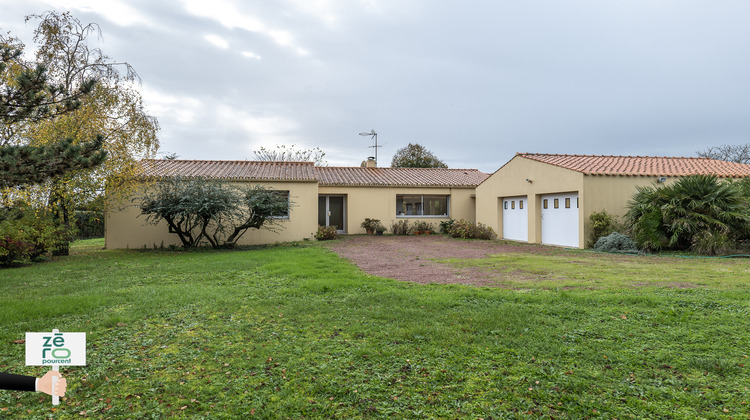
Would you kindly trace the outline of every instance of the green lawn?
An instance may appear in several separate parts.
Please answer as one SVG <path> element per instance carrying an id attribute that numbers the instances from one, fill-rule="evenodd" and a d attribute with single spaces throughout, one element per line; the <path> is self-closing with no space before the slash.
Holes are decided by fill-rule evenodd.
<path id="1" fill-rule="evenodd" d="M 62 369 L 69 382 L 68 393 L 56 410 L 43 394 L 0 391 L 0 417 L 17 418 L 164 418 L 386 418 L 748 418 L 750 395 L 750 335 L 747 318 L 750 311 L 750 261 L 612 256 L 573 251 L 548 255 L 508 254 L 477 261 L 446 261 L 452 264 L 473 264 L 508 274 L 503 288 L 488 289 L 457 286 L 415 285 L 369 276 L 313 242 L 232 252 L 103 251 L 99 240 L 76 243 L 72 256 L 28 267 L 0 270 L 0 370 L 40 376 L 46 368 L 24 366 L 24 344 L 14 344 L 28 331 L 86 331 L 89 366 Z"/>

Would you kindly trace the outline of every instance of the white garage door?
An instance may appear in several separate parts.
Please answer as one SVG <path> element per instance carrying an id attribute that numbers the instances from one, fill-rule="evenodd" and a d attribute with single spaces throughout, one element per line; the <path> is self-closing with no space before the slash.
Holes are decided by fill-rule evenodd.
<path id="1" fill-rule="evenodd" d="M 579 247 L 579 206 L 577 193 L 566 193 L 562 194 L 542 195 L 542 208 L 541 213 L 542 221 L 541 225 L 542 235 L 542 243 L 547 244 L 574 247 Z"/>
<path id="2" fill-rule="evenodd" d="M 512 197 L 503 199 L 503 238 L 506 239 L 521 241 L 528 241 L 528 205 L 526 197 Z"/>

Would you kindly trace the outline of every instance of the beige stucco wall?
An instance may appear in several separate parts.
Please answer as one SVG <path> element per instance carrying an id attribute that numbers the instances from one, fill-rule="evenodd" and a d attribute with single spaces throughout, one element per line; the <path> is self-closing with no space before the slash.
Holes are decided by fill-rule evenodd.
<path id="1" fill-rule="evenodd" d="M 589 233 L 591 228 L 589 218 L 592 213 L 604 210 L 618 217 L 620 221 L 627 211 L 627 203 L 635 192 L 637 186 L 654 186 L 659 177 L 653 176 L 599 176 L 587 175 L 574 171 L 516 156 L 477 188 L 477 221 L 492 226 L 498 233 L 498 237 L 503 237 L 502 224 L 502 198 L 526 196 L 528 200 L 528 224 L 529 242 L 541 243 L 541 196 L 545 194 L 577 192 L 579 199 L 579 247 L 584 248 L 587 244 Z M 678 177 L 667 177 L 666 184 L 674 183 Z"/>
<path id="2" fill-rule="evenodd" d="M 250 229 L 237 243 L 242 245 L 262 244 L 293 241 L 312 238 L 317 229 L 317 182 L 269 182 L 267 183 L 252 183 L 278 190 L 289 190 L 292 203 L 289 219 L 282 220 L 280 225 L 282 229 L 275 233 L 265 229 Z M 147 222 L 146 216 L 141 215 L 137 203 L 122 201 L 110 205 L 105 218 L 105 247 L 110 249 L 125 248 L 137 248 L 158 246 L 181 245 L 178 235 L 168 232 L 167 224 L 163 221 L 156 225 Z"/>
<path id="3" fill-rule="evenodd" d="M 476 188 L 476 220 L 493 228 L 500 238 L 503 238 L 502 199 L 508 197 L 526 196 L 528 200 L 528 232 L 529 242 L 541 243 L 541 196 L 545 194 L 573 192 L 577 192 L 582 204 L 585 197 L 583 187 L 583 174 L 555 166 L 535 161 L 517 155 Z M 579 212 L 579 243 L 583 244 L 584 227 L 583 218 L 583 212 Z"/>
<path id="4" fill-rule="evenodd" d="M 476 191 L 472 188 L 385 187 L 334 187 L 320 186 L 319 195 L 342 195 L 346 197 L 345 214 L 346 233 L 356 234 L 365 232 L 361 225 L 365 218 L 379 219 L 384 226 L 390 231 L 391 224 L 397 220 L 406 219 L 410 221 L 426 221 L 432 224 L 435 230 L 439 230 L 439 223 L 451 219 L 464 219 L 475 222 L 475 201 L 472 196 Z M 449 195 L 449 217 L 396 217 L 396 195 L 408 195 L 416 194 L 431 195 Z M 317 214 L 317 204 L 315 210 Z"/>

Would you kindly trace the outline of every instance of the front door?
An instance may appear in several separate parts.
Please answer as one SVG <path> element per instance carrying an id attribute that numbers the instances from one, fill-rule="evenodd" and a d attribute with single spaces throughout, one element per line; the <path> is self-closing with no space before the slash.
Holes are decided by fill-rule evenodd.
<path id="1" fill-rule="evenodd" d="M 319 219 L 318 224 L 322 226 L 336 226 L 337 232 L 340 233 L 345 233 L 345 196 L 319 196 Z"/>

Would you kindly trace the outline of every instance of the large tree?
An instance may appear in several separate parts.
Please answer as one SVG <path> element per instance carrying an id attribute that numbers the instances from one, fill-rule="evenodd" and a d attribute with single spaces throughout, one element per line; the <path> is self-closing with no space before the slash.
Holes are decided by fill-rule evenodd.
<path id="1" fill-rule="evenodd" d="M 742 145 L 725 145 L 709 147 L 703 151 L 696 152 L 698 156 L 725 161 L 741 163 L 746 164 L 750 164 L 750 143 Z"/>
<path id="2" fill-rule="evenodd" d="M 413 144 L 409 143 L 406 147 L 399 149 L 394 156 L 390 167 L 426 168 L 447 168 L 448 166 L 423 146 L 419 144 Z"/>
<path id="3" fill-rule="evenodd" d="M 93 168 L 104 161 L 107 153 L 102 150 L 103 140 L 99 135 L 91 141 L 74 144 L 71 138 L 56 138 L 44 145 L 35 146 L 24 143 L 23 135 L 31 124 L 37 124 L 43 121 L 56 118 L 73 111 L 80 106 L 82 98 L 91 93 L 95 84 L 94 80 L 86 80 L 74 90 L 68 90 L 61 86 L 50 84 L 47 77 L 47 70 L 43 65 L 27 66 L 20 59 L 22 51 L 14 40 L 0 36 L 0 190 L 37 184 L 59 177 L 76 170 Z"/>
<path id="4" fill-rule="evenodd" d="M 130 192 L 139 168 L 137 162 L 142 158 L 155 156 L 159 145 L 156 135 L 159 128 L 157 120 L 145 111 L 137 86 L 140 81 L 135 71 L 128 63 L 112 60 L 97 48 L 89 46 L 91 37 L 100 35 L 100 27 L 94 23 L 84 24 L 67 13 L 48 12 L 41 15 L 28 16 L 27 21 L 38 21 L 38 27 L 35 31 L 36 63 L 44 67 L 49 84 L 73 93 L 94 81 L 89 93 L 80 98 L 78 106 L 69 112 L 25 125 L 16 131 L 13 140 L 19 145 L 46 146 L 62 138 L 71 139 L 73 144 L 82 144 L 100 135 L 108 157 L 104 163 L 94 168 L 76 171 L 27 193 L 52 205 L 65 223 L 69 223 L 69 213 L 74 203 L 87 201 L 107 190 L 125 195 Z"/>

